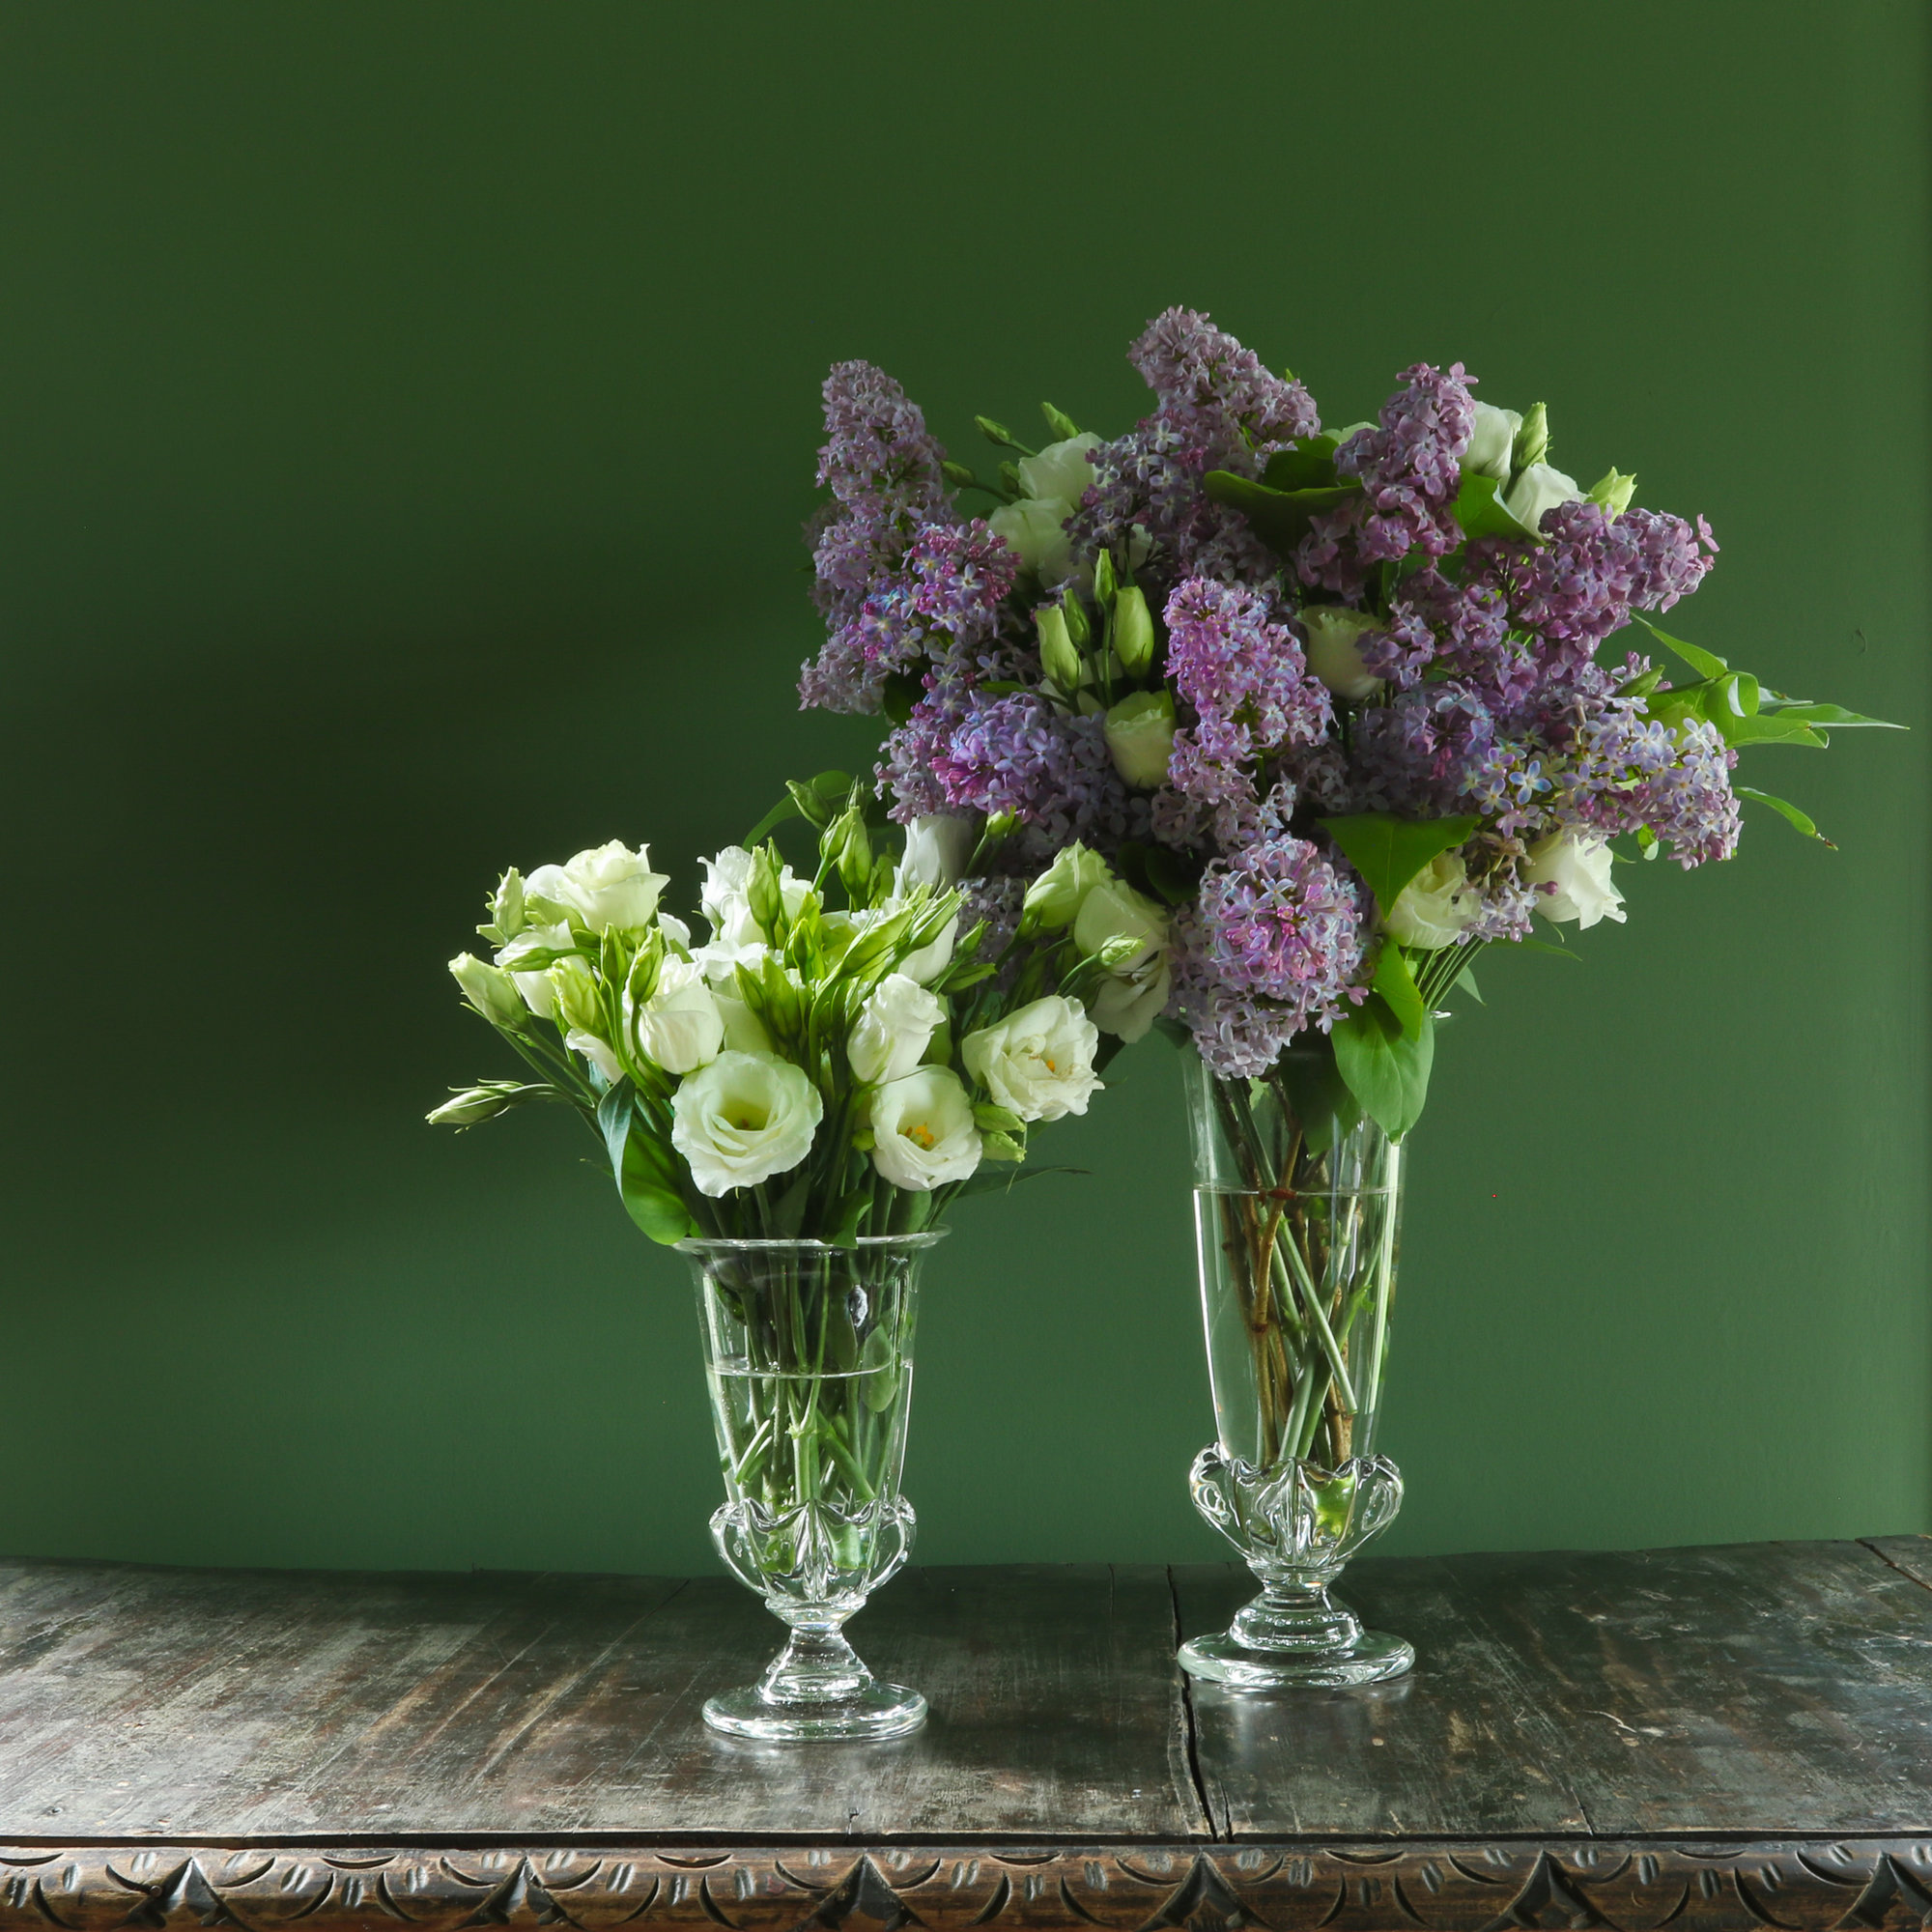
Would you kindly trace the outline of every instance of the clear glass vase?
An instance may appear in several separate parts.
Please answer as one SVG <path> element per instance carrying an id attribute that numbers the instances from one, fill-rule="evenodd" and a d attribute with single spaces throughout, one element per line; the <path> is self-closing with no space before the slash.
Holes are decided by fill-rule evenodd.
<path id="1" fill-rule="evenodd" d="M 1397 1262 L 1403 1151 L 1353 1105 L 1325 1044 L 1291 1050 L 1264 1079 L 1220 1079 L 1190 1052 L 1185 1069 L 1196 1169 L 1195 1208 L 1201 1292 L 1218 1439 L 1195 1460 L 1189 1481 L 1196 1508 L 1236 1547 L 1264 1587 L 1223 1633 L 1186 1641 L 1179 1658 L 1189 1674 L 1246 1690 L 1359 1684 L 1400 1675 L 1414 1662 L 1411 1646 L 1398 1637 L 1367 1630 L 1328 1590 L 1350 1557 L 1396 1517 L 1402 1482 L 1392 1462 L 1374 1453 Z"/>
<path id="2" fill-rule="evenodd" d="M 906 1560 L 916 1518 L 899 1491 L 911 1393 L 918 1279 L 925 1253 L 942 1236 L 937 1232 L 861 1239 L 847 1248 L 808 1240 L 692 1239 L 679 1244 L 695 1266 L 709 1392 L 728 1500 L 711 1517 L 712 1535 L 727 1566 L 791 1630 L 788 1642 L 756 1684 L 709 1699 L 702 1713 L 708 1724 L 727 1734 L 769 1740 L 889 1737 L 910 1731 L 924 1720 L 926 1702 L 917 1690 L 876 1680 L 842 1634 L 842 1626 Z"/>

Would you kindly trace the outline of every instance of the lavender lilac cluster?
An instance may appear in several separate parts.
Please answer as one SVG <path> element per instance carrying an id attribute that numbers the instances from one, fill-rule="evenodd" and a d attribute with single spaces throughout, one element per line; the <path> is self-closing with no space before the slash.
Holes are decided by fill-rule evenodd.
<path id="1" fill-rule="evenodd" d="M 1462 941 L 1520 938 L 1545 888 L 1525 877 L 1540 844 L 1638 834 L 1687 867 L 1729 856 L 1739 832 L 1730 750 L 1715 726 L 1694 718 L 1664 724 L 1646 701 L 1659 680 L 1643 655 L 1601 665 L 1598 651 L 1638 612 L 1662 612 L 1698 586 L 1717 549 L 1707 525 L 1641 508 L 1568 499 L 1543 513 L 1535 535 L 1466 537 L 1455 511 L 1480 412 L 1463 365 L 1411 367 L 1377 417 L 1331 450 L 1339 502 L 1319 512 L 1285 554 L 1208 489 L 1210 471 L 1259 479 L 1277 451 L 1323 447 L 1314 400 L 1201 314 L 1177 308 L 1157 318 L 1128 353 L 1154 398 L 1140 424 L 1089 451 L 1093 480 L 1065 521 L 1072 578 L 1050 583 L 955 498 L 924 419 L 892 380 L 863 361 L 838 365 L 825 384 L 827 438 L 818 471 L 833 499 L 810 532 L 828 641 L 800 683 L 805 705 L 876 714 L 893 689 L 906 696 L 878 767 L 895 817 L 972 813 L 1007 829 L 966 889 L 999 922 L 1013 920 L 1023 884 L 1073 839 L 1115 859 L 1164 849 L 1197 884 L 1174 915 L 1171 1005 L 1218 1071 L 1261 1072 L 1304 1027 L 1325 1028 L 1362 996 L 1377 917 L 1370 895 L 1317 821 L 1335 814 L 1383 810 L 1411 820 L 1474 813 L 1480 825 L 1462 851 L 1476 907 Z M 1139 687 L 1170 697 L 1174 728 L 1164 782 L 1128 781 L 1109 738 L 1112 676 L 1070 695 L 1043 668 L 1036 616 L 1047 605 L 1094 597 L 1096 574 L 1137 585 L 1159 619 L 1157 651 Z M 1312 655 L 1315 636 L 1341 632 L 1354 660 L 1342 668 Z"/>

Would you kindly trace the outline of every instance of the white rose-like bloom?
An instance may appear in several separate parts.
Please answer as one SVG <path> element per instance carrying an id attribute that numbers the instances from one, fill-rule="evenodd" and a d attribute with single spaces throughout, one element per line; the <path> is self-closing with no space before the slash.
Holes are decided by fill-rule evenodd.
<path id="1" fill-rule="evenodd" d="M 961 1047 L 962 1064 L 997 1103 L 1028 1122 L 1055 1121 L 1070 1113 L 1084 1115 L 1092 1093 L 1102 1089 L 1092 1065 L 1098 1045 L 1098 1029 L 1079 1004 L 1057 994 L 1032 1002 L 997 1022 L 967 1037 Z"/>
<path id="2" fill-rule="evenodd" d="M 1535 910 L 1553 923 L 1577 923 L 1585 931 L 1605 918 L 1625 923 L 1622 897 L 1610 881 L 1613 856 L 1606 842 L 1559 832 L 1532 846 L 1520 875 L 1523 882 L 1535 887 L 1552 886 L 1553 891 L 1537 894 Z"/>
<path id="3" fill-rule="evenodd" d="M 577 943 L 568 922 L 527 926 L 495 954 L 497 964 L 509 972 L 527 1006 L 537 1017 L 550 1019 L 554 1012 L 554 990 L 546 970 L 518 970 L 518 962 L 541 952 L 566 952 Z"/>
<path id="4" fill-rule="evenodd" d="M 1033 457 L 1021 459 L 1015 466 L 1021 488 L 1028 497 L 1065 501 L 1070 508 L 1077 507 L 1086 490 L 1094 483 L 1094 469 L 1089 454 L 1101 446 L 1102 438 L 1089 431 L 1047 445 Z"/>
<path id="5" fill-rule="evenodd" d="M 700 909 L 712 928 L 713 941 L 701 951 L 711 958 L 726 963 L 753 959 L 770 939 L 753 914 L 748 894 L 754 855 L 741 845 L 723 848 L 714 858 L 704 861 L 706 879 L 700 895 Z M 781 869 L 779 881 L 781 899 L 787 916 L 796 917 L 810 890 L 810 881 L 799 879 L 787 865 Z"/>
<path id="6" fill-rule="evenodd" d="M 697 1189 L 714 1199 L 739 1187 L 752 1186 L 798 1165 L 809 1153 L 823 1112 L 821 1096 L 801 1068 L 770 1053 L 724 1052 L 683 1082 L 672 1099 L 671 1146 L 688 1161 Z"/>
<path id="7" fill-rule="evenodd" d="M 942 1002 L 909 976 L 896 972 L 880 980 L 867 999 L 847 1042 L 847 1056 L 854 1076 L 864 1084 L 882 1084 L 905 1079 L 917 1069 L 947 1013 Z"/>
<path id="8" fill-rule="evenodd" d="M 1127 784 L 1145 789 L 1153 789 L 1166 782 L 1176 731 L 1176 716 L 1172 694 L 1164 690 L 1135 694 L 1120 701 L 1106 713 L 1103 727 L 1105 743 L 1117 772 Z"/>
<path id="9" fill-rule="evenodd" d="M 1065 498 L 1024 498 L 999 507 L 987 520 L 989 529 L 1018 554 L 1023 564 L 1038 577 L 1043 586 L 1054 589 L 1074 574 L 1068 538 L 1064 526 L 1076 505 Z"/>
<path id="10" fill-rule="evenodd" d="M 1169 916 L 1157 903 L 1119 880 L 1110 879 L 1088 895 L 1074 923 L 1074 943 L 1083 955 L 1110 952 L 1108 971 L 1095 986 L 1089 1004 L 1093 1021 L 1099 1029 L 1131 1042 L 1144 1037 L 1167 1003 L 1172 982 L 1168 958 Z"/>
<path id="11" fill-rule="evenodd" d="M 576 916 L 594 933 L 611 929 L 639 933 L 651 925 L 660 895 L 669 878 L 649 869 L 647 845 L 633 852 L 617 839 L 577 854 L 564 866 L 546 865 L 535 869 L 525 883 L 526 897 Z"/>
<path id="12" fill-rule="evenodd" d="M 1521 413 L 1479 402 L 1474 404 L 1474 423 L 1469 441 L 1459 462 L 1462 473 L 1484 475 L 1505 482 L 1510 474 L 1515 439 L 1522 424 Z"/>
<path id="13" fill-rule="evenodd" d="M 1023 910 L 1031 926 L 1056 930 L 1073 923 L 1089 893 L 1114 877 L 1102 856 L 1077 841 L 1060 848 L 1049 867 L 1027 888 Z"/>
<path id="14" fill-rule="evenodd" d="M 724 1023 L 718 1000 L 707 983 L 703 965 L 669 956 L 664 960 L 653 991 L 640 1007 L 633 1009 L 626 995 L 626 1020 L 639 1052 L 665 1071 L 679 1076 L 688 1075 L 716 1058 L 724 1045 Z"/>
<path id="15" fill-rule="evenodd" d="M 948 1068 L 926 1067 L 880 1088 L 873 1098 L 868 1121 L 875 1138 L 871 1158 L 876 1171 L 892 1184 L 911 1192 L 929 1192 L 936 1186 L 968 1179 L 980 1165 L 982 1148 L 971 1102 L 957 1075 Z"/>
<path id="16" fill-rule="evenodd" d="M 712 989 L 723 1026 L 723 1045 L 725 1050 L 746 1053 L 772 1053 L 773 1042 L 762 1022 L 729 985 L 714 984 Z"/>
<path id="17" fill-rule="evenodd" d="M 959 919 L 956 913 L 952 916 L 936 937 L 927 945 L 907 955 L 899 964 L 897 971 L 923 986 L 929 984 L 951 966 L 956 946 Z"/>
<path id="18" fill-rule="evenodd" d="M 904 853 L 897 871 L 897 890 L 902 893 L 916 883 L 942 890 L 954 886 L 963 874 L 978 842 L 979 825 L 975 819 L 954 814 L 923 814 L 914 817 L 906 827 Z"/>
<path id="19" fill-rule="evenodd" d="M 1481 912 L 1480 896 L 1468 885 L 1465 862 L 1454 852 L 1446 852 L 1434 859 L 1403 889 L 1384 921 L 1388 932 L 1403 945 L 1434 950 L 1456 942 Z"/>
<path id="20" fill-rule="evenodd" d="M 624 1068 L 614 1050 L 601 1037 L 582 1029 L 573 1029 L 565 1035 L 564 1045 L 581 1053 L 597 1066 L 608 1082 L 613 1085 L 624 1075 Z"/>
<path id="21" fill-rule="evenodd" d="M 1355 702 L 1369 696 L 1382 680 L 1365 667 L 1358 644 L 1362 635 L 1387 628 L 1375 614 L 1338 606 L 1321 606 L 1303 610 L 1299 617 L 1307 638 L 1306 659 L 1309 671 L 1335 696 Z"/>
<path id="22" fill-rule="evenodd" d="M 1544 514 L 1554 507 L 1586 500 L 1586 493 L 1577 486 L 1575 479 L 1546 463 L 1529 465 L 1515 481 L 1503 497 L 1504 506 L 1531 531 L 1539 530 Z"/>

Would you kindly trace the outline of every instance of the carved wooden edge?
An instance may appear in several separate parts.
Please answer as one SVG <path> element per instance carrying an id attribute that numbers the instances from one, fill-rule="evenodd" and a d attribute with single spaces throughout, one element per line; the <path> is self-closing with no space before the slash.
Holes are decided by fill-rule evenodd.
<path id="1" fill-rule="evenodd" d="M 488 1850 L 236 1848 L 147 1843 L 70 1849 L 0 1847 L 0 1931 L 115 1932 L 115 1928 L 224 1927 L 233 1932 L 388 1932 L 405 1925 L 440 1932 L 495 1926 L 568 1926 L 595 1932 L 630 1925 L 778 1932 L 855 1926 L 957 1932 L 982 1926 L 1205 1932 L 1514 1932 L 1514 1928 L 1615 1932 L 1902 1932 L 1932 1925 L 1932 1829 L 1923 1837 L 1692 1846 L 1669 1841 L 1566 1841 L 1346 1847 L 1251 1844 L 1049 1850 L 829 1846 L 676 1851 L 543 1846 Z"/>

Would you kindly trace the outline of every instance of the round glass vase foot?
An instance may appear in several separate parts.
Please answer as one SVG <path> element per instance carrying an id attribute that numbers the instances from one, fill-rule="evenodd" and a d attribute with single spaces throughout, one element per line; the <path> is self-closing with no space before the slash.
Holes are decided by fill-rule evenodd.
<path id="1" fill-rule="evenodd" d="M 797 1633 L 758 1684 L 712 1697 L 702 1709 L 708 1726 L 728 1736 L 772 1742 L 887 1739 L 917 1730 L 927 1715 L 926 1701 L 916 1690 L 875 1679 L 838 1633 Z"/>
<path id="2" fill-rule="evenodd" d="M 1293 1688 L 1341 1688 L 1379 1682 L 1406 1674 L 1414 1663 L 1413 1646 L 1394 1634 L 1364 1629 L 1354 1614 L 1319 1587 L 1292 1593 L 1270 1589 L 1239 1612 L 1228 1632 L 1187 1640 L 1179 1649 L 1179 1660 L 1190 1676 L 1237 1690 L 1259 1691 Z"/>

